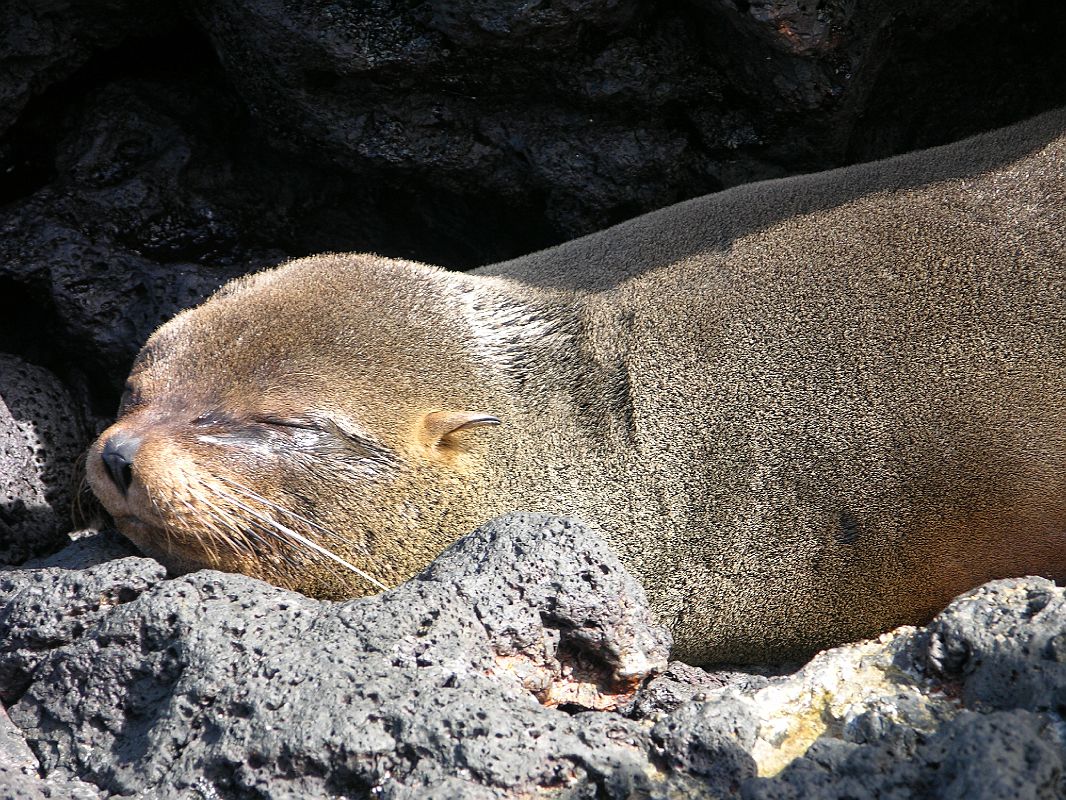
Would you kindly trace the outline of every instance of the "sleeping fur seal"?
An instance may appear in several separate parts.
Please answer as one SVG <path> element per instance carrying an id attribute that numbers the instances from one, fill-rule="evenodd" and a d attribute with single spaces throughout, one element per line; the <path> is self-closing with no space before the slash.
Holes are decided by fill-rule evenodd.
<path id="1" fill-rule="evenodd" d="M 957 593 L 992 578 L 1026 574 L 1066 576 L 1066 115 L 1061 110 L 992 134 L 887 161 L 737 188 L 677 205 L 546 251 L 462 274 L 372 255 L 314 255 L 232 282 L 200 307 L 181 313 L 154 333 L 135 362 L 117 422 L 98 439 L 87 462 L 90 483 L 123 532 L 175 571 L 206 567 L 238 571 L 322 597 L 356 596 L 413 576 L 454 539 L 499 513 L 517 509 L 577 515 L 599 526 L 675 634 L 675 654 L 693 662 L 778 660 L 930 617 Z"/>

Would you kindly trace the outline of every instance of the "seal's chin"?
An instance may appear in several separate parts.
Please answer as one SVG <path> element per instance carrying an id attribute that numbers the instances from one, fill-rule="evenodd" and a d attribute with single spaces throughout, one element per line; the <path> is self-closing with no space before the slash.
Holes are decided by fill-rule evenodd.
<path id="1" fill-rule="evenodd" d="M 173 535 L 168 535 L 167 531 L 159 524 L 150 522 L 130 514 L 113 515 L 116 527 L 127 538 L 145 555 L 158 561 L 165 566 L 171 575 L 181 575 L 212 566 L 201 558 L 197 559 L 195 553 L 187 551 Z"/>

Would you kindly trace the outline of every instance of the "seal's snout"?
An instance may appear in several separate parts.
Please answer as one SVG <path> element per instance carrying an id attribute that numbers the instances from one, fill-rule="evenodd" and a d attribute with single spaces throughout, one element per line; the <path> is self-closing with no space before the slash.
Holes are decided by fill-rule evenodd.
<path id="1" fill-rule="evenodd" d="M 140 447 L 142 441 L 140 437 L 124 433 L 116 433 L 107 439 L 101 451 L 101 458 L 113 482 L 125 496 L 132 481 L 132 469 L 135 457 Z"/>

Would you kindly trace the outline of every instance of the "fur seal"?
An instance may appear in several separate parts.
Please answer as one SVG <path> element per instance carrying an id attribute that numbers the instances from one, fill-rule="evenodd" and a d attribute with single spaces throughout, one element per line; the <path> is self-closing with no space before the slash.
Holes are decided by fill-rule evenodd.
<path id="1" fill-rule="evenodd" d="M 88 480 L 124 534 L 175 571 L 209 567 L 242 572 L 321 597 L 354 597 L 411 577 L 453 540 L 494 515 L 516 509 L 577 515 L 597 525 L 645 587 L 656 613 L 674 630 L 676 655 L 692 662 L 780 660 L 929 618 L 959 592 L 992 578 L 1026 574 L 1066 577 L 1066 113 L 1058 111 L 998 132 L 878 163 L 745 186 L 673 206 L 555 248 L 464 274 L 372 255 L 318 255 L 231 282 L 204 304 L 175 316 L 150 338 L 133 366 L 117 422 L 102 434 L 88 455 Z"/>

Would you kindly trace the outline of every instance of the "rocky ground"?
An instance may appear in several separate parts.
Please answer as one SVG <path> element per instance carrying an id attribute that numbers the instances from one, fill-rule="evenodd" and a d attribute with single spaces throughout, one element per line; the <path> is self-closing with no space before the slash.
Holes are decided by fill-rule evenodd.
<path id="1" fill-rule="evenodd" d="M 158 563 L 137 556 L 114 534 L 90 532 L 56 555 L 0 572 L 0 722 L 0 785 L 9 797 L 324 798 L 878 798 L 1057 798 L 1066 793 L 1066 591 L 1043 579 L 1000 580 L 961 597 L 924 629 L 902 628 L 875 640 L 823 652 L 796 673 L 708 672 L 668 661 L 669 634 L 652 621 L 640 589 L 599 539 L 573 520 L 514 514 L 492 522 L 449 549 L 420 576 L 382 596 L 340 603 L 314 601 L 242 576 L 205 571 L 168 581 Z"/>
<path id="2" fill-rule="evenodd" d="M 113 411 L 131 358 L 153 326 L 237 274 L 319 250 L 372 250 L 461 268 L 527 252 L 676 201 L 740 183 L 865 160 L 952 140 L 1066 103 L 1065 5 L 1047 0 L 847 0 L 481 2 L 468 0 L 280 3 L 255 0 L 72 3 L 13 0 L 0 13 L 0 565 L 0 797 L 253 797 L 1061 797 L 1066 637 L 1062 590 L 1040 580 L 999 581 L 959 600 L 929 626 L 824 653 L 799 671 L 707 672 L 668 660 L 666 635 L 649 620 L 640 591 L 593 535 L 565 520 L 501 520 L 454 547 L 419 578 L 379 598 L 337 604 L 316 602 L 239 577 L 205 572 L 173 580 L 106 530 L 67 536 L 79 500 L 80 452 Z M 573 541 L 566 554 L 545 544 L 561 536 Z"/>

